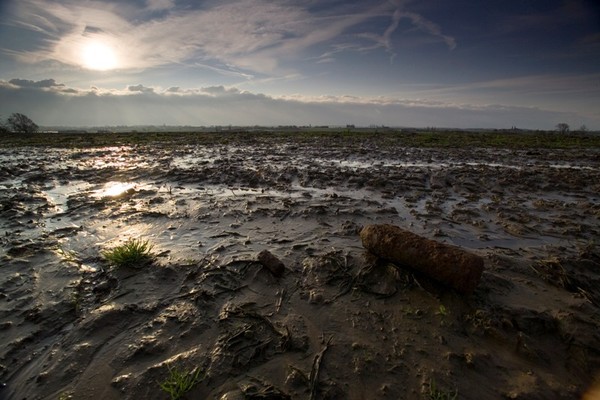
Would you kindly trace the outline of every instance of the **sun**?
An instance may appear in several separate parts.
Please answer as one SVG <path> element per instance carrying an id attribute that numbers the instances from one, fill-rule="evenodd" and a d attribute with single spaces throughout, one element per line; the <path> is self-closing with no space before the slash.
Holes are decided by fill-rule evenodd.
<path id="1" fill-rule="evenodd" d="M 106 43 L 99 40 L 92 40 L 82 45 L 81 57 L 82 65 L 87 69 L 103 71 L 114 69 L 118 67 L 118 60 L 114 49 Z"/>

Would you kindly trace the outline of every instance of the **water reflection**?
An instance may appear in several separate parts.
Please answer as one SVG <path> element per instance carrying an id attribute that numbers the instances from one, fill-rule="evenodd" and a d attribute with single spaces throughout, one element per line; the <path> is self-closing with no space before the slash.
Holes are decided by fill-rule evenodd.
<path id="1" fill-rule="evenodd" d="M 104 187 L 94 192 L 93 196 L 101 198 L 108 197 L 117 197 L 122 195 L 130 190 L 134 189 L 135 184 L 130 182 L 118 182 L 112 181 L 105 183 Z"/>

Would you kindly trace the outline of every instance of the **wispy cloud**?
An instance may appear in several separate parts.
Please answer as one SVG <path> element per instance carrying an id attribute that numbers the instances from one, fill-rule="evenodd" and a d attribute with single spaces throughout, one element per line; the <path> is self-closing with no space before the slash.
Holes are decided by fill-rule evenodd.
<path id="1" fill-rule="evenodd" d="M 483 93 L 488 96 L 496 96 L 506 93 L 515 96 L 535 95 L 537 97 L 542 96 L 548 99 L 552 98 L 558 101 L 563 101 L 567 97 L 572 98 L 576 94 L 584 101 L 586 96 L 600 97 L 600 73 L 592 73 L 588 74 L 556 74 L 530 75 L 476 82 L 458 85 L 439 85 L 429 88 L 419 88 L 418 91 L 426 95 L 446 94 L 456 96 L 462 93 Z"/>
<path id="2" fill-rule="evenodd" d="M 103 40 L 116 50 L 121 68 L 144 68 L 193 60 L 205 63 L 213 60 L 252 71 L 270 73 L 279 68 L 279 60 L 311 45 L 334 37 L 347 27 L 365 18 L 359 14 L 336 18 L 326 26 L 319 26 L 307 10 L 283 3 L 260 0 L 221 3 L 209 9 L 180 10 L 175 7 L 173 2 L 154 0 L 147 3 L 147 10 L 161 10 L 169 12 L 160 18 L 152 18 L 143 14 L 144 10 L 129 10 L 130 6 L 117 7 L 116 3 L 109 5 L 100 1 L 51 3 L 40 0 L 24 0 L 18 3 L 16 23 L 47 35 L 44 48 L 21 53 L 22 59 L 35 62 L 45 59 L 53 59 L 71 65 L 81 65 L 81 49 L 89 39 Z M 138 12 L 137 18 L 127 18 L 135 15 L 134 11 Z"/>
<path id="3" fill-rule="evenodd" d="M 52 59 L 71 66 L 86 66 L 81 54 L 92 41 L 99 41 L 114 51 L 119 69 L 142 69 L 177 63 L 196 64 L 227 75 L 236 74 L 245 79 L 253 76 L 286 75 L 294 72 L 292 61 L 306 58 L 307 50 L 319 44 L 330 47 L 329 57 L 322 56 L 317 62 L 331 61 L 336 53 L 347 50 L 369 51 L 382 48 L 394 55 L 393 36 L 402 18 L 408 19 L 417 30 L 443 41 L 452 49 L 456 44 L 453 38 L 442 33 L 438 25 L 420 15 L 406 11 L 402 1 L 367 4 L 325 13 L 316 12 L 302 2 L 254 0 L 218 2 L 198 8 L 180 8 L 174 0 L 147 0 L 142 8 L 134 3 L 66 0 L 60 3 L 41 0 L 21 0 L 16 5 L 14 24 L 43 34 L 39 47 L 15 52 L 21 61 L 34 62 Z M 390 23 L 383 32 L 377 32 L 374 27 L 364 28 L 370 30 L 353 36 L 359 42 L 343 45 L 338 39 L 350 29 L 359 26 L 373 17 L 389 17 Z M 360 44 L 365 40 L 371 41 L 370 45 Z"/>
<path id="4" fill-rule="evenodd" d="M 456 40 L 451 36 L 443 34 L 441 28 L 434 22 L 429 20 L 418 14 L 410 12 L 403 12 L 399 15 L 404 18 L 408 18 L 416 28 L 422 31 L 443 42 L 447 45 L 450 50 L 453 50 L 457 45 Z"/>
<path id="5" fill-rule="evenodd" d="M 172 9 L 175 7 L 175 1 L 173 0 L 147 0 L 146 2 L 148 10 L 157 11 L 167 10 Z"/>
<path id="6" fill-rule="evenodd" d="M 596 105 L 600 94 L 600 73 L 580 74 L 565 74 L 556 74 L 528 75 L 459 84 L 423 84 L 419 85 L 409 84 L 405 85 L 400 93 L 404 96 L 449 102 L 458 102 L 487 105 L 496 103 L 509 104 L 516 106 L 529 107 L 533 105 L 539 108 L 561 112 L 571 112 L 590 119 L 600 120 L 600 111 Z"/>
<path id="7" fill-rule="evenodd" d="M 589 74 L 558 74 L 536 75 L 494 80 L 471 85 L 485 88 L 525 92 L 547 95 L 552 94 L 594 94 L 600 97 L 600 73 L 593 73 Z"/>
<path id="8" fill-rule="evenodd" d="M 400 50 L 394 40 L 396 35 L 400 36 L 407 32 L 418 32 L 428 40 L 420 40 L 419 43 L 434 42 L 444 42 L 450 50 L 454 50 L 457 45 L 455 38 L 443 33 L 439 25 L 420 14 L 408 10 L 409 0 L 390 0 L 389 2 L 371 10 L 371 17 L 389 18 L 389 22 L 383 31 L 365 31 L 344 37 L 346 41 L 332 44 L 328 51 L 315 58 L 320 63 L 333 62 L 337 53 L 354 52 L 365 53 L 379 49 L 383 49 L 390 54 L 390 61 L 393 62 Z M 398 33 L 403 19 L 410 22 L 410 28 Z"/>

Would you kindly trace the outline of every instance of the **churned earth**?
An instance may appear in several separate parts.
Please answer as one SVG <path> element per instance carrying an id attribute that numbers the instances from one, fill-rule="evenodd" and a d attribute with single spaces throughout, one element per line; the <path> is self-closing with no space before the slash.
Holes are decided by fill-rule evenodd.
<path id="1" fill-rule="evenodd" d="M 0 146 L 0 384 L 0 399 L 169 399 L 161 385 L 175 372 L 192 373 L 197 381 L 186 398 L 231 399 L 428 399 L 432 398 L 489 399 L 578 399 L 591 389 L 600 370 L 600 149 L 596 146 L 511 148 L 499 146 L 409 147 L 396 135 L 291 135 L 222 133 L 198 142 L 170 140 L 111 146 Z M 408 268 L 368 255 L 357 235 L 363 225 L 391 223 L 423 236 L 460 247 L 485 258 L 485 272 L 473 295 L 462 295 Z M 139 268 L 110 266 L 101 254 L 131 239 L 147 240 L 153 245 L 154 261 Z M 257 253 L 267 249 L 286 265 L 282 277 L 275 276 L 257 261 Z"/>

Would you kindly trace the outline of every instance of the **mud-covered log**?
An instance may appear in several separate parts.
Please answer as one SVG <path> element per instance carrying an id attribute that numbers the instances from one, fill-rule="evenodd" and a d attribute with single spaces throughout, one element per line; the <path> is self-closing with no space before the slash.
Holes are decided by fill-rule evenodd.
<path id="1" fill-rule="evenodd" d="M 279 277 L 283 275 L 285 267 L 282 261 L 267 250 L 263 250 L 258 254 L 257 258 L 260 263 L 264 266 L 271 271 L 272 274 Z"/>
<path id="2" fill-rule="evenodd" d="M 471 293 L 479 283 L 483 270 L 484 262 L 481 257 L 466 251 L 458 247 L 437 242 L 423 237 L 393 225 L 385 224 L 381 225 L 368 225 L 361 230 L 360 235 L 364 247 L 377 256 L 415 269 L 442 283 L 450 286 L 463 293 Z"/>

